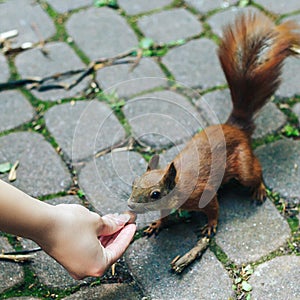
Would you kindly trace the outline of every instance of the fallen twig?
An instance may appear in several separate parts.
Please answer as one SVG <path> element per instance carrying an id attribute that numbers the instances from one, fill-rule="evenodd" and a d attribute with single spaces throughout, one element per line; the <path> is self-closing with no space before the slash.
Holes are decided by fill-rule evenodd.
<path id="1" fill-rule="evenodd" d="M 11 168 L 8 176 L 8 180 L 11 182 L 16 180 L 17 176 L 17 175 L 16 171 L 19 165 L 19 161 L 17 160 L 13 165 Z"/>
<path id="2" fill-rule="evenodd" d="M 0 260 L 8 260 L 16 262 L 22 262 L 29 261 L 33 259 L 33 255 L 25 254 L 18 254 L 14 255 L 10 254 L 6 254 L 0 253 Z"/>
<path id="3" fill-rule="evenodd" d="M 39 247 L 36 248 L 23 250 L 8 252 L 4 252 L 0 253 L 0 260 L 7 260 L 17 262 L 17 263 L 29 261 L 33 259 L 34 257 L 34 256 L 30 254 L 33 253 L 43 250 Z"/>
<path id="4" fill-rule="evenodd" d="M 181 258 L 179 255 L 173 259 L 172 263 L 171 261 L 171 266 L 173 270 L 177 273 L 181 273 L 185 268 L 197 258 L 200 257 L 207 248 L 209 244 L 209 238 L 205 237 L 203 237 L 197 242 L 196 246 L 195 246 L 184 255 Z"/>
<path id="5" fill-rule="evenodd" d="M 84 78 L 102 68 L 109 66 L 123 64 L 138 64 L 140 58 L 137 59 L 137 63 L 135 59 L 121 60 L 122 59 L 131 56 L 136 53 L 136 50 L 131 50 L 110 58 L 105 58 L 94 61 L 86 68 L 79 69 L 75 70 L 69 70 L 65 72 L 52 74 L 53 75 L 42 78 L 38 77 L 31 77 L 18 80 L 14 81 L 4 82 L 6 83 L 0 83 L 0 90 L 16 88 L 21 86 L 30 85 L 29 88 L 31 89 L 35 89 L 38 91 L 45 91 L 55 89 L 59 89 L 70 90 L 81 82 Z M 81 75 L 70 83 L 62 82 L 58 82 L 59 79 L 66 78 L 73 76 L 79 74 Z"/>

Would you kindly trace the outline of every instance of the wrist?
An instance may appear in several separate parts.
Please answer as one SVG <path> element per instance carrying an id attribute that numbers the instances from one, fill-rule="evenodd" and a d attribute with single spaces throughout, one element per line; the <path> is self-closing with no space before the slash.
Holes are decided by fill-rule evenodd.
<path id="1" fill-rule="evenodd" d="M 41 246 L 48 241 L 55 223 L 55 207 L 42 201 L 33 198 L 34 204 L 33 211 L 31 215 L 31 221 L 27 225 L 22 236 L 30 239 L 34 241 Z"/>

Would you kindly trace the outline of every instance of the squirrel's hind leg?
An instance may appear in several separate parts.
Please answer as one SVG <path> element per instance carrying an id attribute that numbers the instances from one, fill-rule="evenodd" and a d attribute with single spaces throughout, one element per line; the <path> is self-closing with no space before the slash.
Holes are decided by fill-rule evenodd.
<path id="1" fill-rule="evenodd" d="M 243 185 L 250 188 L 252 191 L 252 198 L 259 203 L 263 203 L 266 198 L 266 188 L 263 181 L 262 173 L 262 169 L 259 160 L 255 156 L 252 151 L 249 147 L 242 146 L 243 149 L 239 149 L 238 165 L 237 170 L 237 180 Z"/>

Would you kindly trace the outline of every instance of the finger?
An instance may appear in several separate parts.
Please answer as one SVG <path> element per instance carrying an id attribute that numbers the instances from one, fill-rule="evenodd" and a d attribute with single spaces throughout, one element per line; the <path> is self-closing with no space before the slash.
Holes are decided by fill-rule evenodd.
<path id="1" fill-rule="evenodd" d="M 109 236 L 103 236 L 99 237 L 99 240 L 103 247 L 105 247 L 112 241 L 113 241 L 118 233 L 118 232 L 114 234 Z"/>
<path id="2" fill-rule="evenodd" d="M 105 251 L 107 255 L 108 260 L 110 264 L 114 263 L 117 259 L 119 259 L 128 247 L 135 233 L 136 229 L 136 225 L 134 224 L 127 224 L 118 234 L 113 241 L 106 246 Z"/>
<path id="3" fill-rule="evenodd" d="M 98 235 L 100 236 L 111 235 L 118 231 L 125 226 L 125 225 L 130 219 L 130 215 L 128 214 L 110 214 L 103 216 L 100 220 L 100 222 L 98 230 Z"/>

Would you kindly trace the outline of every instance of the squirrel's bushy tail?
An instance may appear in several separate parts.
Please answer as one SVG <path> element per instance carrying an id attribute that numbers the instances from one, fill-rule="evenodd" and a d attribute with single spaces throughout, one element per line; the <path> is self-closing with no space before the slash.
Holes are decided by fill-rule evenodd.
<path id="1" fill-rule="evenodd" d="M 224 30 L 223 37 L 218 52 L 220 61 L 230 89 L 233 105 L 233 109 L 231 114 L 226 123 L 242 129 L 250 135 L 254 129 L 253 118 L 255 115 L 274 93 L 280 84 L 280 78 L 283 60 L 287 57 L 299 53 L 300 45 L 300 36 L 299 25 L 291 21 L 286 22 L 276 26 L 272 21 L 261 13 L 250 13 L 238 16 L 234 24 L 227 26 Z"/>

